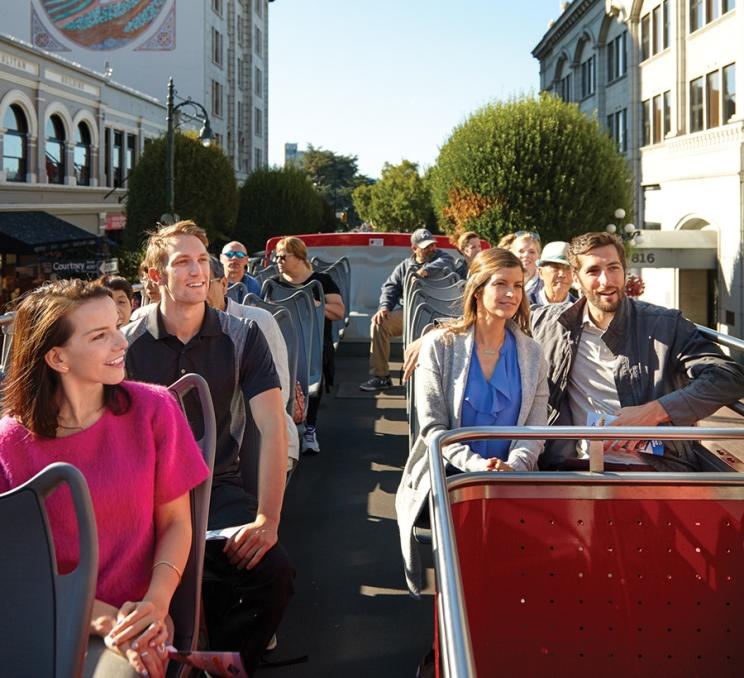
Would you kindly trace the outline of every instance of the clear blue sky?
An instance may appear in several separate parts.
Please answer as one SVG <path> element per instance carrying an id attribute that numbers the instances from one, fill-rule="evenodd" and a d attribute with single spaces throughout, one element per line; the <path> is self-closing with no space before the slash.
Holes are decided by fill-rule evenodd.
<path id="1" fill-rule="evenodd" d="M 277 0 L 270 4 L 269 121 L 269 163 L 283 165 L 285 142 L 297 142 L 302 150 L 307 144 L 358 157 L 360 172 L 377 178 L 384 162 L 398 163 L 403 157 L 425 166 L 432 165 L 453 128 L 484 103 L 524 92 L 536 92 L 539 87 L 539 64 L 530 54 L 547 29 L 548 21 L 561 15 L 558 0 L 295 0 Z"/>

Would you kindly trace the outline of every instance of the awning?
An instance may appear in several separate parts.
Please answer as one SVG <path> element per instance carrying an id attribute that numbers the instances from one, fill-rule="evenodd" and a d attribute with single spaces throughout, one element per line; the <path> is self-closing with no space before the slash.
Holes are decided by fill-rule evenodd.
<path id="1" fill-rule="evenodd" d="M 681 230 L 675 231 L 641 230 L 641 242 L 632 248 L 628 264 L 632 268 L 673 268 L 680 269 L 715 270 L 717 266 L 717 232 L 713 230 Z"/>
<path id="2" fill-rule="evenodd" d="M 35 254 L 95 245 L 99 241 L 99 237 L 72 224 L 43 211 L 17 212 L 0 212 L 0 254 Z"/>

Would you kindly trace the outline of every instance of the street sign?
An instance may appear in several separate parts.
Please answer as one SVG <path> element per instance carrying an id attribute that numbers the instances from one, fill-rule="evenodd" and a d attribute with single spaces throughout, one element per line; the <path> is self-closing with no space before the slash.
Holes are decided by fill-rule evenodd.
<path id="1" fill-rule="evenodd" d="M 104 259 L 59 260 L 41 262 L 42 270 L 46 275 L 55 274 L 64 277 L 74 277 L 83 276 L 88 277 L 114 273 L 118 273 L 118 258 Z"/>

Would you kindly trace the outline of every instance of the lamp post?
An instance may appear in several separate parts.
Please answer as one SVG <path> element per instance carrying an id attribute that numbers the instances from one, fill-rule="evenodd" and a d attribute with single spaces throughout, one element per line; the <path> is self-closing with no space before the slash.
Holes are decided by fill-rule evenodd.
<path id="1" fill-rule="evenodd" d="M 620 238 L 631 246 L 639 245 L 643 240 L 641 233 L 633 223 L 628 223 L 621 227 L 620 231 L 618 234 Z M 626 213 L 623 208 L 619 208 L 614 211 L 614 217 L 620 222 L 625 219 Z M 618 233 L 618 225 L 611 223 L 606 226 L 606 231 L 610 233 Z"/>
<path id="2" fill-rule="evenodd" d="M 209 118 L 206 110 L 203 105 L 189 98 L 178 104 L 174 104 L 175 92 L 173 78 L 169 78 L 166 103 L 167 109 L 166 120 L 167 124 L 166 141 L 166 183 L 165 192 L 166 204 L 168 211 L 161 219 L 165 223 L 174 223 L 176 219 L 174 203 L 175 143 L 175 130 L 177 126 L 175 119 L 176 112 L 188 105 L 196 109 L 200 115 L 199 118 L 203 125 L 199 133 L 199 138 L 204 146 L 209 146 L 213 137 Z"/>

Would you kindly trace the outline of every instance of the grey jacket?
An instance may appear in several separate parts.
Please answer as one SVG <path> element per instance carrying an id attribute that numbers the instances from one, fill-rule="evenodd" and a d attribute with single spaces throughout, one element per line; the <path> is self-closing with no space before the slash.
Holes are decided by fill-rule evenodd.
<path id="1" fill-rule="evenodd" d="M 707 339 L 679 311 L 625 298 L 602 338 L 610 351 L 618 358 L 614 375 L 621 407 L 642 405 L 656 399 L 663 406 L 675 426 L 689 426 L 744 396 L 744 368 L 725 355 L 715 343 Z M 548 420 L 551 425 L 573 425 L 566 389 L 581 335 L 585 298 L 573 304 L 555 304 L 533 308 L 531 315 L 533 335 L 543 348 L 549 367 L 550 394 Z M 648 456 L 648 463 L 660 470 L 700 470 L 691 442 L 670 442 L 666 444 L 667 454 L 663 457 Z M 565 459 L 576 456 L 575 441 L 549 441 L 539 462 L 542 469 L 556 469 Z"/>
<path id="2" fill-rule="evenodd" d="M 427 499 L 430 486 L 427 452 L 430 439 L 436 432 L 460 427 L 462 406 L 474 342 L 472 329 L 466 333 L 457 335 L 441 330 L 429 332 L 423 340 L 416 371 L 415 400 L 420 432 L 410 452 L 396 496 L 396 510 L 407 583 L 412 594 L 419 595 L 421 574 L 420 557 L 413 536 L 414 523 Z M 522 399 L 517 426 L 546 426 L 548 393 L 547 378 L 547 367 L 539 345 L 523 333 L 512 320 L 507 326 L 515 337 L 521 378 Z M 535 470 L 544 442 L 535 440 L 512 441 L 508 462 L 516 471 Z M 460 443 L 447 446 L 442 452 L 446 460 L 459 469 L 466 471 L 486 471 L 486 459 L 471 450 L 468 445 Z"/>
<path id="3" fill-rule="evenodd" d="M 424 269 L 432 278 L 441 277 L 455 270 L 455 262 L 449 254 L 441 250 L 436 250 L 432 260 L 423 264 L 417 263 L 414 254 L 405 259 L 397 265 L 389 277 L 382 285 L 378 308 L 390 311 L 396 308 L 401 301 L 405 281 L 409 273 Z"/>

